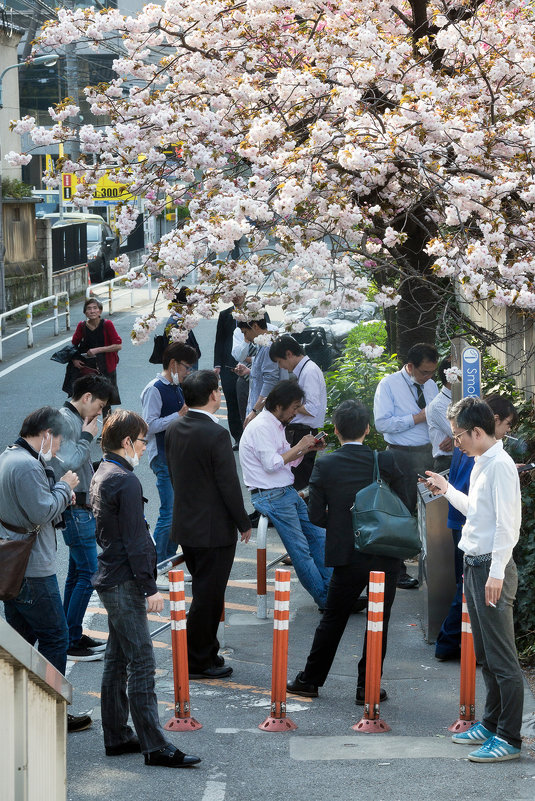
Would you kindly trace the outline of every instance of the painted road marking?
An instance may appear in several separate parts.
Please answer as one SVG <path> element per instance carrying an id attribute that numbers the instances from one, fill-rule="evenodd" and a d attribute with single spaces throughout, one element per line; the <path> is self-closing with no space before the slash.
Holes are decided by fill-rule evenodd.
<path id="1" fill-rule="evenodd" d="M 62 345 L 72 341 L 72 335 L 64 339 L 56 341 L 54 344 L 46 348 L 42 348 L 37 350 L 29 356 L 25 357 L 9 367 L 0 372 L 0 378 L 10 373 L 27 363 L 52 350 L 59 350 Z"/>

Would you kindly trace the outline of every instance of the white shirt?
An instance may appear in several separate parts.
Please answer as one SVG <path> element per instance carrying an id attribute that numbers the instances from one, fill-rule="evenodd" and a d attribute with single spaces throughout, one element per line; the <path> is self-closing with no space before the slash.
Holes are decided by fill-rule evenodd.
<path id="1" fill-rule="evenodd" d="M 189 407 L 192 412 L 203 414 L 207 416 L 219 425 L 221 423 L 220 422 L 216 415 L 206 410 L 198 408 L 193 407 Z"/>
<path id="2" fill-rule="evenodd" d="M 247 425 L 240 439 L 239 448 L 239 453 L 244 482 L 248 488 L 269 489 L 288 486 L 294 484 L 294 477 L 290 467 L 300 464 L 302 457 L 284 465 L 283 456 L 291 447 L 286 439 L 284 427 L 272 413 L 264 409 Z"/>
<path id="3" fill-rule="evenodd" d="M 448 484 L 445 496 L 451 504 L 466 516 L 459 547 L 465 554 L 472 555 L 493 554 L 489 574 L 492 578 L 503 579 L 505 568 L 511 558 L 513 549 L 519 538 L 521 519 L 521 497 L 518 471 L 511 457 L 504 451 L 502 442 L 498 441 L 483 454 L 476 458 L 471 475 L 468 496 Z"/>
<path id="4" fill-rule="evenodd" d="M 374 415 L 375 425 L 378 431 L 383 434 L 387 443 L 408 446 L 418 446 L 430 443 L 428 427 L 426 421 L 415 425 L 413 417 L 421 411 L 417 402 L 417 390 L 416 385 L 404 366 L 400 371 L 384 377 L 379 383 L 376 390 L 374 400 Z M 434 380 L 429 379 L 422 386 L 424 397 L 427 405 L 438 393 L 438 388 Z"/>
<path id="5" fill-rule="evenodd" d="M 297 423 L 319 429 L 324 425 L 327 403 L 327 394 L 326 385 L 323 373 L 317 364 L 307 356 L 304 356 L 294 368 L 293 373 L 305 394 L 305 400 L 304 405 L 309 415 L 298 413 L 291 423 Z"/>
<path id="6" fill-rule="evenodd" d="M 452 456 L 453 451 L 443 451 L 439 446 L 446 436 L 452 438 L 452 433 L 450 423 L 446 415 L 447 409 L 451 402 L 451 390 L 445 387 L 437 394 L 426 408 L 426 416 L 430 439 L 432 444 L 432 453 L 434 458 L 440 455 Z"/>

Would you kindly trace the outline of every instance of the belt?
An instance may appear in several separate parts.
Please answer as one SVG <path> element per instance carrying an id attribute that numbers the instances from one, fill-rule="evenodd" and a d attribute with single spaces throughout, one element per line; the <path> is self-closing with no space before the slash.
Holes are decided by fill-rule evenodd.
<path id="1" fill-rule="evenodd" d="M 488 554 L 474 555 L 465 555 L 464 560 L 467 565 L 472 566 L 480 565 L 492 561 L 492 553 L 486 553 Z"/>
<path id="2" fill-rule="evenodd" d="M 314 434 L 318 434 L 318 428 L 314 428 L 310 426 L 300 423 L 291 423 L 286 426 L 286 430 L 303 431 L 309 432 Z"/>
<path id="3" fill-rule="evenodd" d="M 432 448 L 431 443 L 428 443 L 424 445 L 410 446 L 400 445 L 388 443 L 388 449 L 395 449 L 409 451 L 427 451 Z"/>
<path id="4" fill-rule="evenodd" d="M 268 492 L 280 489 L 285 489 L 293 487 L 293 483 L 292 485 L 287 485 L 282 487 L 262 488 L 251 488 L 250 491 L 251 495 L 264 492 Z"/>
<path id="5" fill-rule="evenodd" d="M 31 533 L 35 529 L 28 531 L 27 528 L 20 527 L 8 524 L 2 520 L 0 520 L 0 524 L 9 531 L 20 534 L 27 534 Z"/>

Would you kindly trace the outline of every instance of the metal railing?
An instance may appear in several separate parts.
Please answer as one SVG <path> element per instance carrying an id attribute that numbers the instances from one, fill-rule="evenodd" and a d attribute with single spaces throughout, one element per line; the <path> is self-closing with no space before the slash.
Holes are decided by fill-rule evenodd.
<path id="1" fill-rule="evenodd" d="M 34 329 L 53 320 L 54 324 L 54 336 L 59 336 L 59 318 L 65 315 L 66 321 L 66 330 L 70 330 L 70 302 L 68 292 L 64 291 L 56 294 L 41 298 L 0 314 L 0 363 L 3 359 L 3 343 L 17 335 L 26 332 L 27 336 L 27 347 L 30 348 L 34 346 Z M 9 334 L 4 335 L 4 323 L 6 319 L 26 310 L 26 326 L 19 329 Z M 54 302 L 52 315 L 38 321 L 34 322 L 33 317 L 34 307 L 50 301 Z M 65 311 L 59 312 L 59 299 L 65 296 Z"/>
<path id="2" fill-rule="evenodd" d="M 117 276 L 112 279 L 96 284 L 92 284 L 87 287 L 86 294 L 86 299 L 93 297 L 98 297 L 99 301 L 104 299 L 99 296 L 99 290 L 107 287 L 108 314 L 113 314 L 114 289 L 123 290 L 124 294 L 130 292 L 130 307 L 134 308 L 134 286 L 126 287 L 117 285 L 124 284 L 127 279 L 125 276 Z M 152 300 L 152 276 L 150 271 L 147 274 L 148 300 Z"/>

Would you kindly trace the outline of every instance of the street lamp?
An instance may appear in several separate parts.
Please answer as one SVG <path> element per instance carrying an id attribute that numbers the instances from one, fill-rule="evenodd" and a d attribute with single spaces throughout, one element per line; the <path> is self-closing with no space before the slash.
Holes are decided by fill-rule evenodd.
<path id="1" fill-rule="evenodd" d="M 5 272 L 4 256 L 5 254 L 3 228 L 2 177 L 2 163 L 1 142 L 0 144 L 0 314 L 6 311 Z M 49 66 L 54 66 L 59 58 L 59 54 L 51 53 L 50 54 L 36 57 L 30 62 L 22 62 L 11 65 L 4 69 L 0 74 L 0 110 L 3 106 L 2 85 L 5 74 L 12 69 L 20 69 L 30 65 L 43 64 Z M 2 330 L 4 325 L 4 321 L 2 317 Z"/>

